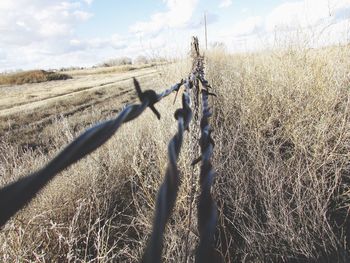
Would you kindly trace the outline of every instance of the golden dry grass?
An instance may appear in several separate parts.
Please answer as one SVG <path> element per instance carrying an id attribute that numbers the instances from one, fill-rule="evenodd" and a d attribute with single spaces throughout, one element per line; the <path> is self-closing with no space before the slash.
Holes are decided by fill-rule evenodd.
<path id="1" fill-rule="evenodd" d="M 228 262 L 346 262 L 349 254 L 349 152 L 350 143 L 349 124 L 349 99 L 350 47 L 337 47 L 320 50 L 292 50 L 239 55 L 231 55 L 219 50 L 206 53 L 207 78 L 219 97 L 210 101 L 213 105 L 214 115 L 211 119 L 216 144 L 213 163 L 217 173 L 213 194 L 219 206 L 218 243 L 217 248 Z M 142 117 L 124 126 L 106 145 L 59 175 L 29 206 L 10 221 L 0 233 L 0 255 L 3 262 L 138 262 L 151 229 L 156 193 L 165 172 L 167 143 L 176 130 L 173 112 L 179 105 L 179 101 L 174 105 L 171 95 L 156 106 L 163 116 L 159 122 L 148 110 Z M 186 138 L 179 162 L 182 184 L 173 215 L 166 229 L 163 254 L 165 262 L 184 262 L 187 252 L 192 263 L 198 236 L 196 220 L 196 201 L 189 193 L 193 190 L 198 195 L 198 180 L 198 166 L 191 170 L 190 163 L 197 156 L 194 138 L 199 135 L 193 126 Z M 77 135 L 76 125 L 82 117 L 70 116 L 56 119 L 41 136 L 51 135 L 45 150 L 24 151 L 3 139 L 1 144 L 0 183 L 5 184 L 42 166 L 64 145 Z M 181 65 L 170 65 L 160 68 L 161 76 L 150 82 L 141 83 L 144 88 L 163 88 L 186 76 L 190 69 L 188 60 Z M 85 112 L 84 120 L 97 120 L 102 114 L 102 109 L 98 106 Z M 113 109 L 117 106 L 110 100 L 104 107 Z M 189 225 L 189 205 L 194 208 Z M 185 240 L 188 233 L 189 239 L 187 246 Z"/>
<path id="2" fill-rule="evenodd" d="M 106 92 L 106 89 L 111 88 L 117 88 L 116 86 L 126 81 L 130 80 L 133 76 L 138 77 L 143 77 L 157 73 L 155 68 L 142 68 L 130 72 L 130 71 L 115 73 L 117 72 L 112 73 L 83 75 L 74 75 L 74 78 L 70 80 L 39 83 L 30 83 L 19 86 L 5 86 L 0 88 L 0 116 L 7 116 L 18 113 L 32 111 L 38 109 L 40 110 L 44 107 L 53 107 L 51 106 L 66 101 L 73 97 L 77 98 L 79 101 L 79 97 L 87 93 L 100 92 Z"/>
<path id="3" fill-rule="evenodd" d="M 70 75 L 66 74 L 51 72 L 46 71 L 42 70 L 30 70 L 32 71 L 27 71 L 9 74 L 0 74 L 0 85 L 19 85 L 27 83 L 37 83 L 50 81 L 57 80 L 64 80 L 72 78 Z"/>
<path id="4" fill-rule="evenodd" d="M 73 76 L 92 75 L 99 74 L 117 74 L 125 72 L 143 69 L 150 68 L 154 68 L 162 65 L 167 63 L 162 63 L 158 62 L 160 63 L 142 64 L 125 65 L 121 65 L 106 67 L 100 67 L 88 69 L 78 69 L 65 71 L 65 74 L 66 73 Z"/>
<path id="5" fill-rule="evenodd" d="M 350 149 L 349 114 L 350 62 L 346 59 L 350 54 L 350 46 L 316 50 L 293 50 L 236 56 L 230 56 L 217 52 L 208 57 L 208 76 L 220 97 L 214 101 L 216 153 L 215 166 L 218 173 L 215 193 L 221 210 L 221 228 L 229 256 L 236 261 L 261 262 L 345 262 L 349 259 L 350 223 L 348 215 L 349 209 Z"/>

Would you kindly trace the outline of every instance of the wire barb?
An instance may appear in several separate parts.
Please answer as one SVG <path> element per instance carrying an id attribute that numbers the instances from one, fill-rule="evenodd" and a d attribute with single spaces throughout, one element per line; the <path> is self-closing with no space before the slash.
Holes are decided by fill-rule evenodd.
<path id="1" fill-rule="evenodd" d="M 181 78 L 181 82 L 177 84 L 178 85 L 176 90 L 175 88 L 176 93 L 175 96 L 173 103 L 173 106 L 175 104 L 179 91 L 184 82 L 183 78 L 182 80 Z"/>
<path id="2" fill-rule="evenodd" d="M 199 101 L 199 95 L 201 95 L 202 113 L 200 124 L 201 135 L 199 141 L 201 156 L 192 162 L 192 166 L 201 162 L 200 173 L 200 184 L 201 192 L 198 199 L 198 227 L 200 239 L 196 252 L 195 261 L 199 263 L 208 262 L 217 262 L 214 258 L 214 238 L 217 220 L 217 210 L 216 205 L 211 195 L 211 189 L 215 174 L 211 161 L 214 145 L 214 141 L 211 136 L 212 130 L 209 123 L 209 119 L 212 114 L 208 102 L 208 96 L 218 96 L 209 90 L 210 86 L 204 76 L 204 57 L 199 54 L 198 39 L 194 37 L 192 50 L 193 62 L 192 71 L 187 78 L 159 94 L 152 90 L 142 91 L 140 83 L 133 77 L 134 86 L 141 103 L 126 106 L 115 118 L 96 125 L 88 129 L 69 144 L 50 161 L 46 166 L 35 172 L 7 185 L 0 189 L 0 228 L 4 225 L 12 216 L 34 198 L 43 187 L 60 172 L 87 155 L 105 143 L 119 129 L 121 125 L 138 117 L 149 107 L 159 120 L 161 116 L 155 107 L 156 103 L 176 90 L 174 104 L 182 84 L 184 89 L 182 96 L 182 108 L 177 109 L 174 114 L 178 127 L 177 132 L 170 141 L 168 145 L 168 163 L 163 182 L 158 192 L 151 236 L 148 241 L 142 260 L 145 263 L 161 263 L 163 236 L 167 222 L 171 215 L 174 207 L 180 183 L 180 172 L 177 166 L 177 162 L 183 142 L 184 131 L 189 129 L 192 116 L 190 90 L 194 96 L 194 115 L 195 125 L 198 125 Z M 199 89 L 199 81 L 203 88 Z"/>
<path id="3" fill-rule="evenodd" d="M 85 131 L 67 146 L 43 168 L 31 174 L 21 178 L 16 181 L 9 184 L 0 189 L 0 227 L 2 227 L 14 214 L 25 206 L 29 201 L 33 199 L 40 190 L 57 174 L 82 158 L 92 152 L 106 142 L 119 128 L 122 124 L 130 121 L 140 116 L 147 107 L 151 107 L 159 119 L 161 115 L 154 109 L 154 104 L 178 89 L 179 83 L 159 94 L 151 90 L 142 92 L 138 82 L 134 77 L 134 83 L 136 91 L 142 103 L 138 104 L 129 105 L 120 112 L 115 119 L 109 120 L 96 125 L 90 128 Z"/>
<path id="4" fill-rule="evenodd" d="M 138 96 L 141 102 L 145 101 L 146 98 L 149 102 L 149 104 L 148 106 L 157 117 L 159 120 L 160 118 L 160 114 L 154 106 L 154 104 L 158 102 L 158 96 L 154 90 L 147 90 L 143 92 L 141 90 L 139 83 L 135 77 L 133 79 L 135 88 Z"/>

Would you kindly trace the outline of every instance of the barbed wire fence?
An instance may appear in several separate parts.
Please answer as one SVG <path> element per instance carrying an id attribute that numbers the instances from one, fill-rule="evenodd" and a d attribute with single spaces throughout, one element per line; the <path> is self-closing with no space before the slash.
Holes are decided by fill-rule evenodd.
<path id="1" fill-rule="evenodd" d="M 209 119 L 211 115 L 211 110 L 209 106 L 208 97 L 215 94 L 208 91 L 211 87 L 205 78 L 204 69 L 204 56 L 200 56 L 198 38 L 193 37 L 191 45 L 192 69 L 188 77 L 159 94 L 152 90 L 142 91 L 139 82 L 134 78 L 134 84 L 140 103 L 126 106 L 115 118 L 98 124 L 88 129 L 69 144 L 45 166 L 39 170 L 5 186 L 0 189 L 0 227 L 4 226 L 9 219 L 31 201 L 41 189 L 59 173 L 95 150 L 105 143 L 119 129 L 122 124 L 133 120 L 138 117 L 149 107 L 159 120 L 161 116 L 155 107 L 157 103 L 174 92 L 178 93 L 181 87 L 184 86 L 184 91 L 182 95 L 182 107 L 175 111 L 175 118 L 178 124 L 178 131 L 170 141 L 168 147 L 168 164 L 163 182 L 159 188 L 154 216 L 152 233 L 147 243 L 142 262 L 146 263 L 153 262 L 162 262 L 162 244 L 165 227 L 175 205 L 177 194 L 181 180 L 177 162 L 183 142 L 184 132 L 190 128 L 194 127 L 190 140 L 192 151 L 191 155 L 196 155 L 200 147 L 200 156 L 192 162 L 192 177 L 190 181 L 189 216 L 188 231 L 190 226 L 192 213 L 192 204 L 194 199 L 193 178 L 195 165 L 200 162 L 200 192 L 197 206 L 199 241 L 195 257 L 195 262 L 216 262 L 221 261 L 216 255 L 214 246 L 217 217 L 217 208 L 211 194 L 211 190 L 215 174 L 211 161 L 214 146 L 214 142 L 211 136 L 212 130 L 209 123 Z M 188 232 L 184 242 L 188 243 Z M 201 110 L 201 120 L 198 119 Z M 193 122 L 190 127 L 192 118 Z"/>

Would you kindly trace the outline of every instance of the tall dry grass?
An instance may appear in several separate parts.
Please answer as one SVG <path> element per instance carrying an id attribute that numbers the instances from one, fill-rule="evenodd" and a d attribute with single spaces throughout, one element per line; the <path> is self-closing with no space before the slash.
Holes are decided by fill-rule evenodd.
<path id="1" fill-rule="evenodd" d="M 215 191 L 220 209 L 221 248 L 227 253 L 226 261 L 263 262 L 347 262 L 349 258 L 350 224 L 348 214 L 350 206 L 349 184 L 350 174 L 350 151 L 349 113 L 350 65 L 349 60 L 350 46 L 311 50 L 291 50 L 231 56 L 219 51 L 208 54 L 207 75 L 219 97 L 213 101 L 216 149 L 214 166 L 218 172 Z"/>
<path id="2" fill-rule="evenodd" d="M 0 253 L 2 262 L 14 262 L 138 262 L 143 252 L 144 246 L 151 231 L 156 192 L 163 178 L 167 162 L 167 143 L 176 131 L 177 123 L 172 113 L 180 106 L 180 100 L 174 105 L 172 96 L 165 99 L 156 106 L 163 116 L 159 122 L 151 112 L 146 111 L 141 118 L 123 126 L 117 134 L 106 144 L 89 156 L 62 173 L 47 186 L 30 205 L 9 222 L 0 233 L 1 246 Z M 61 148 L 77 136 L 76 125 L 82 120 L 72 117 L 56 119 L 53 124 L 45 129 L 42 135 L 51 138 L 41 152 L 41 145 L 34 151 L 22 151 L 12 144 L 3 141 L 0 146 L 1 173 L 0 182 L 3 185 L 35 170 L 42 166 Z M 184 255 L 184 246 L 179 246 L 186 232 L 186 226 L 182 222 L 187 213 L 186 189 L 181 189 L 184 193 L 180 195 L 173 223 L 169 226 L 166 237 L 165 257 L 176 262 L 177 253 Z M 174 83 L 167 71 L 154 83 L 141 83 L 144 89 L 151 88 L 161 89 Z M 192 159 L 188 155 L 186 148 L 179 162 L 184 178 L 183 182 L 184 188 L 188 184 L 185 176 L 189 174 L 189 165 Z M 84 115 L 85 124 L 89 118 L 94 120 L 103 115 L 102 109 L 96 107 Z M 191 70 L 185 66 L 177 76 L 185 76 Z M 103 110 L 116 108 L 112 101 L 107 108 L 105 104 Z"/>
<path id="3" fill-rule="evenodd" d="M 349 96 L 350 50 L 348 46 L 318 50 L 292 50 L 240 55 L 230 55 L 219 49 L 206 54 L 206 76 L 219 97 L 212 100 L 214 115 L 211 120 L 216 144 L 213 162 L 217 175 L 213 192 L 219 208 L 217 248 L 227 262 L 345 262 L 349 252 L 349 220 L 347 215 L 349 208 Z M 156 106 L 163 116 L 160 122 L 148 111 L 140 118 L 125 126 L 107 143 L 95 152 L 59 175 L 55 180 L 51 182 L 29 206 L 10 221 L 0 233 L 0 259 L 5 262 L 139 262 L 151 228 L 156 194 L 166 168 L 167 143 L 176 130 L 173 112 L 179 105 L 179 101 L 174 105 L 171 95 Z M 196 220 L 196 196 L 198 192 L 198 167 L 190 168 L 190 162 L 197 156 L 194 138 L 198 138 L 198 131 L 193 125 L 186 138 L 179 162 L 182 182 L 175 209 L 166 229 L 163 256 L 165 262 L 193 262 L 198 235 Z M 4 140 L 1 144 L 0 169 L 2 185 L 40 167 L 64 145 L 76 136 L 75 126 L 79 119 L 67 117 L 55 121 L 46 131 L 51 139 L 44 153 L 39 150 L 22 152 Z M 180 65 L 171 64 L 160 68 L 160 78 L 155 80 L 156 88 L 164 87 L 174 83 L 189 73 L 191 63 L 187 61 Z M 98 107 L 87 113 L 93 120 L 102 114 Z"/>

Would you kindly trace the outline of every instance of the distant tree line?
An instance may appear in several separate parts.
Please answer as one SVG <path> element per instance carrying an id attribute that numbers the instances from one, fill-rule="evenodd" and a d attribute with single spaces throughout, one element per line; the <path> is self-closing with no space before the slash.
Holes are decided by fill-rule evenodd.
<path id="1" fill-rule="evenodd" d="M 130 57 L 121 57 L 107 60 L 98 66 L 107 67 L 120 66 L 124 65 L 141 64 L 148 64 L 165 62 L 169 61 L 165 58 L 160 57 L 156 58 L 149 58 L 141 55 L 132 60 Z"/>

